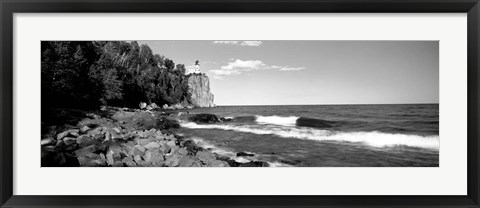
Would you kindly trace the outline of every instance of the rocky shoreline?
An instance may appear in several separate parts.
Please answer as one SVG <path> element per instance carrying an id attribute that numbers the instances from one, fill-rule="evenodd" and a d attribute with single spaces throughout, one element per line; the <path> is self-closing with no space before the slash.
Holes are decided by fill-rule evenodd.
<path id="1" fill-rule="evenodd" d="M 179 128 L 178 122 L 170 118 L 167 112 L 123 108 L 103 107 L 101 111 L 96 113 L 79 113 L 77 125 L 49 125 L 42 123 L 41 157 L 42 167 L 172 167 L 268 167 L 269 163 L 261 161 L 253 161 L 246 163 L 240 163 L 230 158 L 213 153 L 199 146 L 192 140 L 174 134 L 168 129 Z"/>

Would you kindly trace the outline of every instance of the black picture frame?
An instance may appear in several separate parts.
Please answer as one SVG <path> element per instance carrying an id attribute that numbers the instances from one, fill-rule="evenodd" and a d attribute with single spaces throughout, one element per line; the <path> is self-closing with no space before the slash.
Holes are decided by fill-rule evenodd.
<path id="1" fill-rule="evenodd" d="M 0 201 L 1 207 L 142 207 L 374 207 L 479 207 L 479 144 L 480 132 L 478 120 L 479 116 L 478 106 L 479 96 L 479 35 L 480 5 L 478 0 L 340 0 L 195 0 L 86 0 L 82 1 L 76 0 L 1 0 L 0 6 L 1 12 L 1 51 L 0 60 L 2 68 L 1 73 L 0 108 L 1 120 L 0 133 L 1 137 L 0 144 Z M 13 13 L 156 13 L 158 12 L 173 13 L 201 13 L 205 12 L 220 13 L 312 13 L 321 12 L 338 13 L 467 13 L 468 23 L 468 181 L 468 194 L 464 196 L 374 196 L 370 195 L 360 196 L 177 196 L 37 196 L 13 195 L 13 144 L 13 79 Z"/>

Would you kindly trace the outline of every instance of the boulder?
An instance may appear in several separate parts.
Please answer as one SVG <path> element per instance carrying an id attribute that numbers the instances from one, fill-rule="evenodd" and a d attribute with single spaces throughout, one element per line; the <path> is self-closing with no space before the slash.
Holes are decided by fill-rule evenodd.
<path id="1" fill-rule="evenodd" d="M 134 163 L 134 159 L 130 156 L 123 158 L 122 161 L 127 167 L 135 167 L 137 166 L 135 162 Z"/>
<path id="2" fill-rule="evenodd" d="M 161 152 L 155 151 L 147 150 L 144 157 L 145 161 L 150 162 L 154 165 L 160 166 L 164 164 L 164 158 L 162 154 L 159 153 Z"/>
<path id="3" fill-rule="evenodd" d="M 112 130 L 118 134 L 121 134 L 122 132 L 120 128 L 116 127 L 112 128 Z"/>
<path id="4" fill-rule="evenodd" d="M 252 162 L 244 163 L 240 164 L 239 167 L 269 167 L 269 164 L 267 162 L 259 161 L 250 161 Z"/>
<path id="5" fill-rule="evenodd" d="M 181 167 L 191 167 L 195 162 L 194 158 L 190 157 L 181 157 L 178 163 L 178 166 Z"/>
<path id="6" fill-rule="evenodd" d="M 52 144 L 54 143 L 54 139 L 52 138 L 45 138 L 47 139 L 42 139 L 40 143 L 41 143 L 41 146 Z M 60 139 L 59 141 L 61 141 Z"/>
<path id="7" fill-rule="evenodd" d="M 179 128 L 180 128 L 180 124 L 176 120 L 165 118 L 167 117 L 162 117 L 156 120 L 156 128 L 161 129 Z"/>
<path id="8" fill-rule="evenodd" d="M 210 164 L 212 160 L 215 160 L 215 155 L 209 152 L 205 151 L 200 151 L 196 153 L 197 158 L 201 160 L 204 164 Z"/>
<path id="9" fill-rule="evenodd" d="M 78 143 L 76 142 L 77 138 L 71 137 L 66 137 L 62 139 L 64 140 L 63 141 L 66 146 L 69 146 L 73 144 Z"/>
<path id="10" fill-rule="evenodd" d="M 105 139 L 105 135 L 102 133 L 97 133 L 99 134 L 95 134 L 93 138 L 96 140 L 101 141 L 103 141 Z"/>
<path id="11" fill-rule="evenodd" d="M 178 154 L 183 155 L 187 155 L 188 153 L 188 151 L 186 149 L 182 148 L 177 150 Z"/>
<path id="12" fill-rule="evenodd" d="M 106 160 L 99 155 L 93 153 L 89 153 L 89 154 L 79 157 L 77 157 L 77 158 L 79 162 L 80 166 L 91 167 L 97 167 L 106 166 Z"/>
<path id="13" fill-rule="evenodd" d="M 135 155 L 134 157 L 134 161 L 138 164 L 139 164 L 143 161 L 140 155 Z"/>
<path id="14" fill-rule="evenodd" d="M 84 134 L 88 133 L 88 132 L 90 129 L 91 128 L 87 126 L 83 126 L 80 130 L 80 133 Z"/>
<path id="15" fill-rule="evenodd" d="M 176 154 L 172 154 L 174 155 L 170 155 L 166 158 L 165 165 L 169 167 L 177 167 L 180 163 L 181 160 L 183 156 Z"/>
<path id="16" fill-rule="evenodd" d="M 230 167 L 228 163 L 224 161 L 218 160 L 213 160 L 209 163 L 209 167 Z"/>
<path id="17" fill-rule="evenodd" d="M 144 153 L 146 150 L 146 148 L 140 145 L 135 145 L 135 148 L 141 152 Z"/>
<path id="18" fill-rule="evenodd" d="M 197 123 L 207 123 L 207 124 L 220 122 L 219 118 L 216 115 L 212 114 L 196 114 L 188 118 L 189 121 Z"/>
<path id="19" fill-rule="evenodd" d="M 144 146 L 150 143 L 151 142 L 153 141 L 150 139 L 139 139 L 137 143 L 140 145 Z"/>
<path id="20" fill-rule="evenodd" d="M 165 154 L 166 154 L 170 153 L 171 149 L 170 146 L 169 146 L 165 144 L 166 145 L 161 145 L 160 150 L 161 151 Z"/>
<path id="21" fill-rule="evenodd" d="M 57 140 L 61 140 L 65 137 L 69 135 L 71 133 L 69 131 L 65 131 L 59 134 L 57 134 Z"/>
<path id="22" fill-rule="evenodd" d="M 95 153 L 100 151 L 104 151 L 106 147 L 104 144 L 99 143 L 97 144 L 93 144 L 89 146 L 79 149 L 74 152 L 77 157 L 83 156 L 88 154 L 91 153 Z"/>
<path id="23" fill-rule="evenodd" d="M 176 144 L 176 142 L 174 141 L 170 141 L 166 143 L 168 144 L 167 145 L 170 147 L 171 151 L 174 151 L 179 148 Z"/>
<path id="24" fill-rule="evenodd" d="M 159 149 L 160 148 L 160 144 L 159 144 L 155 142 L 151 142 L 146 145 L 144 147 L 149 150 L 155 149 Z"/>
<path id="25" fill-rule="evenodd" d="M 111 150 L 107 152 L 106 157 L 106 158 L 108 165 L 113 166 L 115 162 L 114 157 L 113 158 L 114 152 Z"/>
<path id="26" fill-rule="evenodd" d="M 148 105 L 144 102 L 140 102 L 139 104 L 139 108 L 141 109 L 145 109 L 147 106 Z"/>
<path id="27" fill-rule="evenodd" d="M 76 143 L 78 143 L 80 147 L 84 147 L 94 144 L 99 143 L 99 141 L 97 140 L 95 140 L 86 135 L 83 135 L 76 138 Z"/>

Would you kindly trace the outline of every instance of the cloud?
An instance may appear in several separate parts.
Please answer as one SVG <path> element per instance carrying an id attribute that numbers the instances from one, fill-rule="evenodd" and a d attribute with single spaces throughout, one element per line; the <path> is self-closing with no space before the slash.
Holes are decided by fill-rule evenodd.
<path id="1" fill-rule="evenodd" d="M 228 64 L 223 66 L 219 69 L 209 71 L 214 77 L 215 78 L 220 78 L 220 79 L 226 76 L 233 75 L 238 75 L 244 73 L 242 72 L 247 72 L 261 70 L 267 70 L 290 71 L 296 71 L 306 69 L 305 67 L 299 67 L 279 66 L 273 65 L 271 66 L 266 64 L 259 60 L 245 60 L 237 59 L 233 60 L 233 58 Z"/>
<path id="2" fill-rule="evenodd" d="M 262 41 L 213 41 L 213 44 L 224 44 L 228 45 L 245 46 L 260 46 L 262 43 Z"/>
<path id="3" fill-rule="evenodd" d="M 270 68 L 275 69 L 276 69 L 280 71 L 297 71 L 302 70 L 307 68 L 305 67 L 296 67 L 280 66 L 273 66 Z"/>
<path id="4" fill-rule="evenodd" d="M 241 45 L 244 46 L 259 46 L 263 43 L 260 41 L 242 41 Z"/>

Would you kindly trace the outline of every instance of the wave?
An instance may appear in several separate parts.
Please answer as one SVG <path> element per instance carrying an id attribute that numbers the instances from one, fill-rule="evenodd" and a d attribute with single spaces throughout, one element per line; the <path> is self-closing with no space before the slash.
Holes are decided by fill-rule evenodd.
<path id="1" fill-rule="evenodd" d="M 265 116 L 258 115 L 254 116 L 245 116 L 235 117 L 231 119 L 235 122 L 239 122 L 244 123 L 255 122 L 259 124 L 270 124 L 282 126 L 301 126 L 305 127 L 324 128 L 328 128 L 333 126 L 335 122 L 324 120 L 311 118 L 291 116 L 275 116 L 277 115 L 269 116 Z"/>
<path id="2" fill-rule="evenodd" d="M 366 132 L 338 132 L 320 129 L 291 127 L 287 126 L 280 127 L 272 126 L 266 126 L 244 125 L 240 126 L 228 125 L 219 125 L 215 124 L 209 125 L 200 125 L 190 122 L 188 123 L 181 123 L 181 126 L 185 128 L 196 129 L 216 129 L 227 130 L 264 135 L 270 134 L 286 138 L 292 138 L 322 141 L 352 142 L 357 143 L 362 143 L 374 147 L 382 148 L 387 147 L 406 146 L 438 150 L 439 148 L 439 139 L 438 135 L 430 136 L 408 135 L 404 134 L 398 134 L 384 133 L 376 131 Z"/>
<path id="3" fill-rule="evenodd" d="M 256 122 L 262 124 L 272 124 L 284 126 L 295 126 L 297 121 L 298 118 L 299 120 L 299 117 L 291 116 L 287 117 L 277 116 L 256 116 Z"/>

